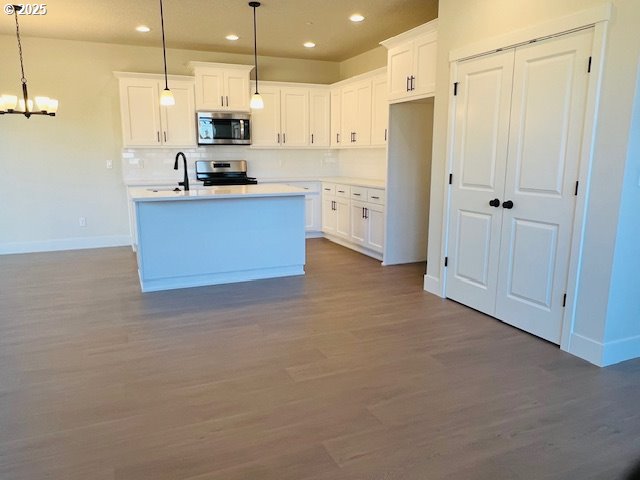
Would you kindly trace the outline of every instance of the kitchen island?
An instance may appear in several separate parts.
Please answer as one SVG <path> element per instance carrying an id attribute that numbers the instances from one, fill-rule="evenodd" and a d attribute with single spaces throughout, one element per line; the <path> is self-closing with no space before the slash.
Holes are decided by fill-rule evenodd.
<path id="1" fill-rule="evenodd" d="M 135 206 L 137 234 L 137 259 L 140 282 L 143 292 L 239 282 L 260 279 L 304 274 L 305 248 L 304 189 L 281 184 L 259 184 L 200 188 L 188 191 L 174 191 L 170 189 L 137 188 L 129 191 Z"/>

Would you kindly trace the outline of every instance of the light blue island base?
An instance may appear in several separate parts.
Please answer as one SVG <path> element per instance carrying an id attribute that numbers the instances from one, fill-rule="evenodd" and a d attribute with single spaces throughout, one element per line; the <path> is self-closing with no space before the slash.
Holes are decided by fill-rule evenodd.
<path id="1" fill-rule="evenodd" d="M 304 191 L 282 195 L 237 195 L 214 193 L 212 188 L 209 196 L 202 193 L 191 196 L 189 191 L 178 197 L 165 193 L 166 197 L 144 195 L 135 199 L 138 243 L 137 253 L 140 282 L 143 292 L 239 282 L 260 279 L 304 274 L 305 253 L 304 206 Z M 229 192 L 228 188 L 217 192 Z"/>

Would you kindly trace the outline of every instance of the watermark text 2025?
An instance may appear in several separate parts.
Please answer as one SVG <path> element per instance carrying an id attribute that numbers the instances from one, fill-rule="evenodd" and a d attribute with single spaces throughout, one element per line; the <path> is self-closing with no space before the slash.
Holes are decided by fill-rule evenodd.
<path id="1" fill-rule="evenodd" d="M 47 15 L 47 4 L 4 4 L 4 10 L 5 14 L 9 15 L 13 15 L 17 9 L 19 15 Z"/>

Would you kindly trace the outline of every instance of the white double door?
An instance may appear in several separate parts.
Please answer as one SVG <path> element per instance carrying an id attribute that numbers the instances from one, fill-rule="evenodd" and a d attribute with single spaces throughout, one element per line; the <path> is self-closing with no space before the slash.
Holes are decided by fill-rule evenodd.
<path id="1" fill-rule="evenodd" d="M 593 28 L 458 63 L 453 146 L 453 173 L 451 190 L 446 291 L 448 297 L 550 341 L 560 343 L 564 297 L 566 289 L 586 100 L 589 79 L 588 66 L 592 46 Z"/>

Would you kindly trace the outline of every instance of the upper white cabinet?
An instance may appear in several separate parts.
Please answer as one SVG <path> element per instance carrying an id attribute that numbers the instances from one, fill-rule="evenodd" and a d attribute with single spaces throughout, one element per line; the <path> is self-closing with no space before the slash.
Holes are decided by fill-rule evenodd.
<path id="1" fill-rule="evenodd" d="M 341 88 L 337 87 L 338 88 L 332 88 L 330 92 L 330 146 L 338 148 L 341 144 L 342 139 L 341 136 Z"/>
<path id="2" fill-rule="evenodd" d="M 371 80 L 367 79 L 344 86 L 342 90 L 341 121 L 341 136 L 343 140 L 341 147 L 345 147 L 371 144 L 371 117 L 372 107 Z"/>
<path id="3" fill-rule="evenodd" d="M 121 114 L 121 121 L 124 147 L 156 147 L 161 146 L 196 147 L 194 95 L 194 78 L 173 76 L 169 76 L 169 86 L 176 101 L 175 105 L 166 107 L 160 105 L 160 93 L 164 88 L 164 79 L 163 75 L 126 73 L 116 72 L 119 81 Z"/>
<path id="4" fill-rule="evenodd" d="M 435 92 L 435 83 L 437 52 L 437 19 L 382 42 L 380 43 L 388 49 L 388 101 L 394 103 L 432 96 Z"/>
<path id="5" fill-rule="evenodd" d="M 329 137 L 330 129 L 330 93 L 326 87 L 304 85 L 286 84 L 275 82 L 260 82 L 260 92 L 264 102 L 264 109 L 252 111 L 252 146 L 258 147 L 300 148 L 313 147 L 328 147 L 330 141 Z"/>
<path id="6" fill-rule="evenodd" d="M 190 62 L 189 66 L 193 69 L 195 77 L 195 102 L 197 110 L 233 111 L 246 112 L 250 111 L 249 75 L 254 66 L 248 65 L 225 64 L 202 62 Z"/>
<path id="7" fill-rule="evenodd" d="M 387 91 L 387 79 L 385 73 L 372 78 L 372 101 L 371 124 L 371 146 L 382 146 L 386 144 L 388 135 L 388 121 L 389 107 Z"/>
<path id="8" fill-rule="evenodd" d="M 387 131 L 388 103 L 386 87 L 386 72 L 383 68 L 345 80 L 333 85 L 331 89 L 331 133 L 330 146 L 334 148 L 344 148 L 382 146 L 386 145 Z"/>
<path id="9" fill-rule="evenodd" d="M 310 111 L 309 115 L 310 121 L 310 142 L 312 146 L 328 147 L 330 144 L 330 131 L 331 109 L 330 91 L 326 89 L 311 89 L 309 92 L 309 99 Z"/>

